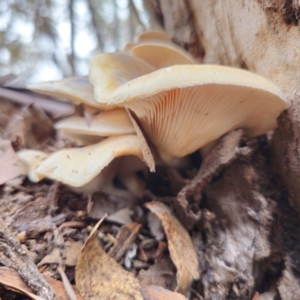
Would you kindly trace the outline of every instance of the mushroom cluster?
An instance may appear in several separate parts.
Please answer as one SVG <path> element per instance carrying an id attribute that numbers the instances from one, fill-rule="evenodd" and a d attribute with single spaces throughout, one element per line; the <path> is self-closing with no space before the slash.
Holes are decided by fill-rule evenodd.
<path id="1" fill-rule="evenodd" d="M 184 157 L 199 149 L 211 145 L 223 135 L 232 130 L 241 128 L 250 137 L 261 135 L 277 127 L 276 118 L 286 107 L 284 96 L 278 87 L 264 78 L 244 70 L 222 66 L 197 64 L 191 55 L 171 42 L 164 32 L 152 31 L 140 35 L 137 42 L 128 44 L 122 52 L 97 54 L 91 61 L 88 78 L 67 78 L 60 81 L 32 84 L 28 88 L 43 94 L 67 98 L 84 107 L 83 115 L 70 117 L 60 121 L 55 125 L 58 133 L 76 143 L 77 147 L 58 151 L 50 155 L 35 150 L 23 150 L 18 153 L 20 159 L 26 167 L 26 171 L 31 181 L 38 181 L 45 177 L 58 181 L 73 187 L 82 187 L 91 193 L 97 190 L 118 194 L 122 192 L 113 187 L 112 180 L 117 175 L 130 192 L 137 196 L 141 193 L 143 186 L 135 172 L 144 168 L 145 164 L 154 172 L 155 160 L 160 160 L 169 163 L 178 158 Z"/>

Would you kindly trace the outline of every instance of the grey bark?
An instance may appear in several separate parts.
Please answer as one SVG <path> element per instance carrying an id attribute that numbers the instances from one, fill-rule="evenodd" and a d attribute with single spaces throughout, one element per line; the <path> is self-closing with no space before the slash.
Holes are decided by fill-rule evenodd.
<path id="1" fill-rule="evenodd" d="M 287 0 L 177 0 L 152 0 L 147 2 L 153 17 L 162 25 L 175 42 L 188 50 L 203 63 L 228 65 L 247 69 L 269 79 L 280 87 L 285 94 L 290 107 L 278 117 L 278 129 L 266 139 L 259 138 L 249 144 L 252 151 L 247 160 L 239 158 L 224 168 L 219 177 L 207 184 L 201 192 L 201 201 L 196 201 L 194 196 L 191 206 L 196 204 L 200 211 L 197 215 L 200 219 L 194 228 L 194 239 L 197 246 L 202 276 L 200 281 L 195 284 L 195 290 L 206 299 L 300 299 L 300 262 L 298 258 L 300 249 L 299 229 L 300 199 L 300 117 L 299 113 L 300 61 L 300 30 L 299 26 L 300 6 L 299 1 Z"/>

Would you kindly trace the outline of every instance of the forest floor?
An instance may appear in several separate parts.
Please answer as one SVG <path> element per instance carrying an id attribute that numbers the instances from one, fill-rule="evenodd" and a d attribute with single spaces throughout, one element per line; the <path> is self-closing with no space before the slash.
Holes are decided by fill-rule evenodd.
<path id="1" fill-rule="evenodd" d="M 298 264 L 299 222 L 297 214 L 287 203 L 287 196 L 272 169 L 268 141 L 272 136 L 257 139 L 245 140 L 241 131 L 235 131 L 226 135 L 202 163 L 199 153 L 191 155 L 183 169 L 157 165 L 155 173 L 146 172 L 138 174 L 146 183 L 145 193 L 139 198 L 124 198 L 98 192 L 93 195 L 92 204 L 88 204 L 88 195 L 76 193 L 66 186 L 46 179 L 34 184 L 24 176 L 14 176 L 16 161 L 14 153 L 29 144 L 50 153 L 59 148 L 70 146 L 67 141 L 56 138 L 49 117 L 43 122 L 44 113 L 33 107 L 21 107 L 0 98 L 0 133 L 2 138 L 0 177 L 3 183 L 0 188 L 0 299 L 55 299 L 73 299 L 197 299 L 297 299 L 288 296 Z M 115 179 L 114 186 L 124 189 L 119 181 Z M 11 141 L 11 147 L 4 143 L 3 139 Z"/>

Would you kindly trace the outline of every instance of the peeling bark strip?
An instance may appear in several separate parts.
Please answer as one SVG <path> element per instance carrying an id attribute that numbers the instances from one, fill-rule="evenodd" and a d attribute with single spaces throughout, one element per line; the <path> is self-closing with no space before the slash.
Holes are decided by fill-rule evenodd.
<path id="1" fill-rule="evenodd" d="M 236 130 L 225 135 L 205 158 L 197 174 L 192 181 L 183 188 L 179 193 L 175 202 L 176 211 L 180 219 L 189 230 L 193 228 L 196 223 L 200 220 L 201 212 L 196 213 L 188 203 L 187 197 L 193 196 L 195 202 L 199 203 L 201 198 L 201 192 L 203 187 L 226 166 L 242 155 L 249 155 L 253 152 L 249 147 L 239 148 L 238 146 L 241 140 L 243 134 L 242 130 Z"/>
<path id="2" fill-rule="evenodd" d="M 281 114 L 278 119 L 279 127 L 275 133 L 274 138 L 272 143 L 273 155 L 272 157 L 275 168 L 289 194 L 289 199 L 290 205 L 296 209 L 300 216 L 300 96 L 297 96 L 292 102 L 289 108 Z"/>
<path id="3" fill-rule="evenodd" d="M 194 192 L 197 187 L 196 195 L 200 193 L 203 186 L 211 180 L 213 176 L 215 176 L 221 168 L 229 164 L 236 159 L 240 151 L 239 150 L 238 145 L 241 139 L 243 134 L 242 130 L 238 130 L 226 134 L 212 150 L 204 160 L 198 173 L 190 183 L 183 188 L 179 194 L 179 198 L 183 196 L 188 195 L 192 192 Z"/>

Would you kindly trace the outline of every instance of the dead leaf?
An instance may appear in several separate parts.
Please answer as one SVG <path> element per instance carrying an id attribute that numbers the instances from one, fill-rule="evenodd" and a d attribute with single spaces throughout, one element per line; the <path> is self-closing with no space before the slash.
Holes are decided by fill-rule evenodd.
<path id="1" fill-rule="evenodd" d="M 149 212 L 147 216 L 148 226 L 151 232 L 156 239 L 158 241 L 159 241 L 163 240 L 165 236 L 164 233 L 161 220 L 157 217 L 157 215 L 151 212 Z"/>
<path id="2" fill-rule="evenodd" d="M 152 285 L 150 286 L 146 286 L 142 287 L 141 292 L 144 299 L 145 300 L 186 300 L 188 299 L 181 294 L 167 290 L 159 286 Z"/>
<path id="3" fill-rule="evenodd" d="M 132 208 L 135 204 L 136 200 L 132 197 L 131 199 L 127 198 L 125 202 L 123 198 L 108 194 L 105 194 L 101 192 L 93 193 L 92 200 L 92 208 L 89 217 L 97 220 L 103 217 L 106 213 L 109 215 L 108 220 L 115 221 L 122 225 L 133 221 L 130 218 L 130 210 L 127 208 Z M 121 215 L 126 214 L 119 219 L 117 215 L 121 210 L 125 209 Z"/>
<path id="4" fill-rule="evenodd" d="M 119 261 L 135 240 L 137 235 L 138 234 L 141 227 L 141 224 L 140 224 L 133 222 L 131 224 L 125 225 L 121 227 L 116 238 L 116 241 L 114 245 L 110 250 L 108 254 L 113 258 L 118 261 Z"/>
<path id="5" fill-rule="evenodd" d="M 45 264 L 52 264 L 52 263 L 65 265 L 71 267 L 76 265 L 79 256 L 83 245 L 82 241 L 77 241 L 69 240 L 64 243 L 65 247 L 65 258 L 64 260 L 61 256 L 61 251 L 58 247 L 54 248 L 52 252 L 44 257 L 40 263 L 39 261 L 38 267 L 39 267 Z"/>
<path id="6" fill-rule="evenodd" d="M 128 224 L 132 222 L 131 216 L 134 214 L 134 211 L 129 209 L 128 207 L 121 209 L 118 211 L 108 216 L 107 219 L 108 221 L 122 225 Z"/>
<path id="7" fill-rule="evenodd" d="M 4 267 L 0 267 L 0 284 L 7 288 L 26 295 L 35 300 L 43 300 L 43 298 L 38 296 L 34 295 L 32 289 L 27 286 L 27 285 L 22 279 L 19 275 L 17 271 L 11 268 Z"/>
<path id="8" fill-rule="evenodd" d="M 8 124 L 3 135 L 7 139 L 14 141 L 18 140 L 22 147 L 26 147 L 28 148 L 35 149 L 47 142 L 50 138 L 55 136 L 55 130 L 53 126 L 52 122 L 42 109 L 36 105 L 32 104 L 21 112 L 21 114 L 16 114 Z"/>
<path id="9" fill-rule="evenodd" d="M 142 286 L 156 285 L 164 288 L 165 289 L 174 290 L 176 286 L 176 272 L 175 267 L 168 255 L 163 255 L 156 259 L 154 264 L 150 266 L 147 270 L 141 270 L 138 275 L 138 278 Z"/>
<path id="10" fill-rule="evenodd" d="M 76 267 L 76 272 L 75 276 L 76 280 L 76 285 L 80 291 L 81 294 L 85 300 L 94 299 L 118 299 L 143 300 L 140 291 L 140 284 L 133 274 L 126 271 L 102 249 L 97 240 L 97 230 L 103 219 L 101 219 L 93 229 L 86 243 L 83 248 Z"/>
<path id="11" fill-rule="evenodd" d="M 3 133 L 5 128 L 7 124 L 10 120 L 12 115 L 13 115 L 18 111 L 17 107 L 10 102 L 3 99 L 2 99 L 0 95 L 0 137 L 2 138 Z"/>
<path id="12" fill-rule="evenodd" d="M 43 300 L 43 298 L 35 295 L 30 287 L 24 282 L 20 276 L 17 271 L 11 268 L 4 267 L 0 267 L 0 284 L 4 286 L 9 289 L 13 290 L 26 295 L 35 300 Z M 55 292 L 56 296 L 56 300 L 69 300 L 64 288 L 63 283 L 52 278 L 48 276 L 44 276 L 45 279 Z M 82 299 L 77 289 L 73 286 L 78 300 Z"/>
<path id="13" fill-rule="evenodd" d="M 54 279 L 46 275 L 43 275 L 43 276 L 48 283 L 53 289 L 55 292 L 56 296 L 56 300 L 69 300 L 69 298 L 65 290 L 65 288 L 62 282 Z M 83 300 L 82 296 L 81 296 L 77 287 L 73 286 L 73 289 L 76 295 L 77 299 L 78 300 Z"/>
<path id="14" fill-rule="evenodd" d="M 18 158 L 11 145 L 11 142 L 7 140 L 0 140 L 0 167 L 1 165 L 0 172 L 0 185 L 5 183 L 10 180 L 14 179 L 20 175 L 18 164 Z"/>
<path id="15" fill-rule="evenodd" d="M 171 258 L 173 262 L 177 269 L 177 286 L 175 291 L 184 294 L 188 293 L 193 280 L 197 280 L 200 276 L 199 273 L 198 260 L 196 252 L 193 244 L 188 232 L 186 230 L 172 213 L 169 207 L 159 202 L 154 201 L 144 204 L 147 208 L 158 216 L 162 222 L 164 230 L 168 240 L 168 246 L 170 253 Z"/>

